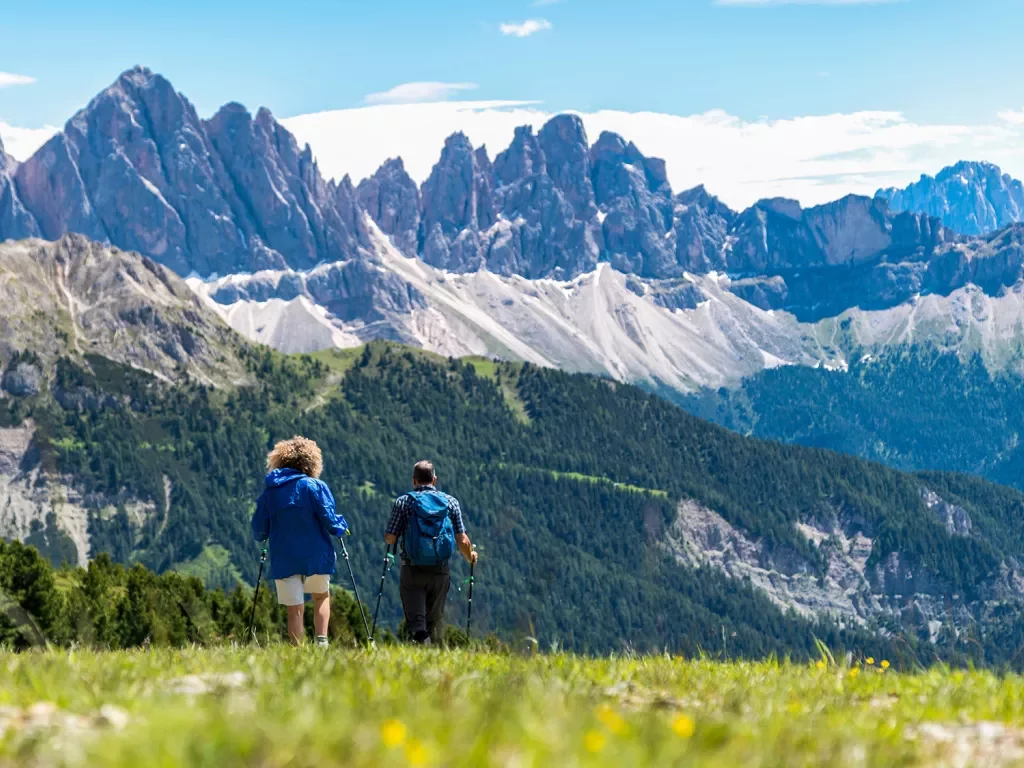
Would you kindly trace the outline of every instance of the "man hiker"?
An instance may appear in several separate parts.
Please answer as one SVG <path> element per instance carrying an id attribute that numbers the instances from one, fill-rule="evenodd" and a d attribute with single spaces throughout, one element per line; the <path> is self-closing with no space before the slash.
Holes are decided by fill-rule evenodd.
<path id="1" fill-rule="evenodd" d="M 401 552 L 400 593 L 407 628 L 414 641 L 421 644 L 439 643 L 441 637 L 444 610 L 450 582 L 449 561 L 456 545 L 467 562 L 474 564 L 477 558 L 465 529 L 459 502 L 454 498 L 436 489 L 437 476 L 431 461 L 419 461 L 413 468 L 412 491 L 396 498 L 385 533 L 385 543 L 393 546 L 401 536 L 402 543 Z"/>
<path id="2" fill-rule="evenodd" d="M 336 554 L 331 537 L 343 535 L 347 529 L 347 522 L 336 510 L 333 496 L 328 486 L 319 479 L 323 466 L 321 450 L 314 441 L 299 436 L 278 442 L 268 456 L 264 491 L 259 497 L 251 523 L 254 538 L 261 542 L 269 539 L 271 578 L 275 580 L 279 602 L 287 607 L 288 635 L 296 646 L 305 639 L 304 622 L 305 593 L 312 595 L 315 639 L 318 646 L 326 646 L 328 642 L 330 576 L 335 573 Z"/>

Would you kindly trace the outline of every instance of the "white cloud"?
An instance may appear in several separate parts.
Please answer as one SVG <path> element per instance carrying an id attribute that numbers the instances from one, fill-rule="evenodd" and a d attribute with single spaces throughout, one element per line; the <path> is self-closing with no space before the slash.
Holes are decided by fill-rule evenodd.
<path id="1" fill-rule="evenodd" d="M 1020 125 L 1024 126 L 1024 108 L 1018 111 L 1012 110 L 1008 110 L 998 113 L 998 117 L 1002 120 L 1013 125 Z"/>
<path id="2" fill-rule="evenodd" d="M 501 23 L 500 30 L 503 35 L 524 38 L 541 31 L 551 30 L 553 26 L 547 19 L 530 19 L 520 23 Z"/>
<path id="3" fill-rule="evenodd" d="M 420 81 L 401 84 L 383 92 L 372 93 L 366 96 L 365 101 L 369 104 L 395 104 L 444 101 L 457 93 L 478 88 L 478 84 L 465 82 L 457 82 L 453 83 L 430 81 Z"/>
<path id="4" fill-rule="evenodd" d="M 53 135 L 60 129 L 53 126 L 44 126 L 40 128 L 24 128 L 11 125 L 0 120 L 0 139 L 3 143 L 5 152 L 19 161 L 24 161 L 29 157 Z"/>
<path id="5" fill-rule="evenodd" d="M 901 186 L 962 159 L 992 161 L 1017 178 L 1024 178 L 1024 125 L 1001 123 L 978 125 L 916 123 L 897 112 L 864 112 L 749 121 L 718 111 L 688 116 L 648 112 L 601 111 L 580 114 L 592 143 L 603 130 L 613 131 L 634 142 L 646 155 L 665 158 L 671 183 L 676 191 L 702 183 L 733 207 L 743 207 L 761 198 L 777 196 L 796 198 L 806 205 L 829 201 L 850 193 L 871 194 L 880 187 Z M 357 181 L 371 174 L 387 158 L 401 155 L 412 178 L 423 182 L 438 159 L 445 138 L 457 129 L 465 132 L 476 147 L 486 143 L 492 158 L 510 143 L 515 127 L 526 124 L 539 128 L 552 115 L 534 103 L 524 102 L 456 102 L 368 107 L 305 115 L 282 121 L 303 142 L 310 142 L 324 174 L 339 178 L 347 172 Z"/>
<path id="6" fill-rule="evenodd" d="M 5 72 L 0 72 L 0 88 L 4 88 L 13 86 L 26 85 L 32 84 L 36 82 L 35 78 L 30 76 Z"/>

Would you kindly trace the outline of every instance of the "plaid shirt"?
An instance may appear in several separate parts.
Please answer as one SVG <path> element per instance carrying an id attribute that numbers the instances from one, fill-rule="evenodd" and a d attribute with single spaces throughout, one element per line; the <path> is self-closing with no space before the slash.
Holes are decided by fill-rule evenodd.
<path id="1" fill-rule="evenodd" d="M 404 535 L 412 510 L 412 498 L 408 493 L 397 498 L 393 505 L 391 515 L 385 531 L 385 535 L 393 535 L 397 537 L 402 537 L 403 551 L 404 558 Z M 455 535 L 465 534 L 466 531 L 459 502 L 452 496 L 444 494 L 448 499 L 448 515 Z M 436 490 L 431 486 L 416 486 L 415 491 Z"/>

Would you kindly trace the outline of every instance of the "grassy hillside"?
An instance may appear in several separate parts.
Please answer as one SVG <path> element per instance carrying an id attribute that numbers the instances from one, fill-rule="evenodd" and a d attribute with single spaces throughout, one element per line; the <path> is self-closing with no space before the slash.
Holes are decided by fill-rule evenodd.
<path id="1" fill-rule="evenodd" d="M 750 440 L 704 422 L 632 386 L 529 366 L 453 361 L 386 344 L 373 344 L 354 353 L 288 358 L 251 348 L 239 354 L 258 385 L 220 391 L 196 384 L 169 386 L 129 369 L 62 361 L 56 372 L 71 408 L 44 397 L 9 401 L 5 423 L 33 422 L 38 465 L 72 478 L 88 499 L 149 499 L 155 512 L 141 520 L 124 508 L 97 510 L 89 521 L 93 552 L 108 551 L 118 561 L 205 576 L 208 584 L 230 587 L 237 573 L 250 584 L 256 577 L 257 549 L 250 539 L 248 520 L 261 485 L 264 454 L 273 441 L 299 432 L 319 441 L 325 452 L 325 475 L 356 534 L 349 541 L 365 600 L 378 582 L 382 532 L 393 496 L 407 489 L 412 463 L 424 457 L 436 460 L 442 487 L 461 499 L 473 539 L 482 546 L 477 625 L 512 638 L 531 636 L 583 652 L 634 648 L 765 656 L 771 653 L 812 656 L 817 636 L 838 649 L 877 644 L 870 652 L 1007 662 L 1024 633 L 1013 606 L 999 616 L 999 630 L 937 649 L 922 643 L 922 622 L 889 628 L 901 635 L 865 640 L 865 633 L 785 614 L 762 593 L 713 569 L 682 566 L 664 545 L 682 499 L 696 500 L 763 545 L 768 556 L 799 560 L 820 575 L 829 569 L 829 549 L 817 547 L 796 527 L 811 518 L 850 513 L 874 536 L 868 567 L 882 566 L 894 555 L 913 572 L 931 576 L 934 590 L 969 601 L 985 597 L 1004 560 L 1024 554 L 1012 527 L 1024 500 L 1012 494 L 975 537 L 952 536 L 921 501 L 923 480 L 840 454 Z M 397 589 L 391 579 L 383 608 L 385 624 L 398 625 Z M 462 597 L 453 590 L 450 618 L 461 622 Z M 958 499 L 981 492 L 964 487 Z"/>
<path id="2" fill-rule="evenodd" d="M 589 659 L 563 654 L 532 656 L 426 652 L 407 649 L 343 652 L 272 646 L 262 650 L 242 649 L 100 653 L 82 652 L 0 656 L 6 674 L 0 704 L 6 736 L 0 743 L 0 761 L 7 765 L 105 766 L 131 768 L 190 766 L 410 766 L 633 765 L 718 766 L 1019 765 L 1024 741 L 1024 679 L 979 672 L 934 671 L 904 676 L 882 668 L 884 659 L 857 659 L 850 664 L 726 663 L 681 660 L 665 656 Z"/>

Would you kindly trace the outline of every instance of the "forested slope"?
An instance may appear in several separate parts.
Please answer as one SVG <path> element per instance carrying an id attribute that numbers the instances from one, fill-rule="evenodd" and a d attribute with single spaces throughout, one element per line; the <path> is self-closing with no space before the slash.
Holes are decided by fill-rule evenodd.
<path id="1" fill-rule="evenodd" d="M 935 575 L 934 589 L 984 603 L 1002 563 L 1020 552 L 1018 537 L 1008 534 L 1023 499 L 1011 491 L 977 536 L 952 536 L 922 501 L 923 480 L 837 453 L 755 441 L 702 421 L 659 398 L 606 380 L 527 366 L 441 359 L 393 345 L 373 344 L 358 351 L 289 358 L 255 348 L 239 353 L 258 385 L 221 390 L 197 384 L 165 385 L 142 373 L 97 360 L 61 360 L 54 375 L 64 392 L 111 394 L 106 405 L 66 409 L 44 395 L 7 401 L 6 424 L 33 423 L 35 460 L 50 471 L 71 477 L 88 497 L 150 499 L 155 511 L 148 518 L 97 510 L 90 520 L 91 552 L 109 551 L 115 560 L 203 574 L 211 584 L 229 585 L 238 577 L 253 582 L 258 555 L 247 522 L 262 482 L 264 453 L 275 440 L 301 432 L 323 446 L 326 479 L 353 527 L 350 548 L 366 597 L 378 582 L 383 529 L 393 496 L 405 490 L 413 461 L 431 457 L 438 466 L 442 487 L 462 500 L 471 534 L 483 550 L 474 609 L 480 628 L 591 651 L 628 647 L 754 655 L 813 652 L 815 635 L 837 648 L 879 644 L 898 657 L 894 639 L 869 640 L 870 624 L 841 631 L 825 614 L 812 620 L 786 614 L 762 592 L 713 568 L 688 568 L 665 546 L 681 500 L 697 501 L 761 544 L 766 566 L 782 557 L 796 558 L 821 578 L 829 569 L 829 553 L 802 533 L 797 524 L 836 510 L 851 511 L 874 538 L 868 567 L 883 568 L 895 554 L 906 565 Z M 925 660 L 937 653 L 909 620 L 898 642 Z M 399 614 L 394 578 L 386 596 L 385 619 L 395 627 Z M 957 488 L 958 498 L 983 500 L 989 486 Z M 1015 610 L 999 623 L 1004 636 L 1018 632 Z M 464 603 L 454 591 L 449 618 L 461 619 Z M 982 660 L 997 661 L 1010 653 L 986 646 Z"/>
<path id="2" fill-rule="evenodd" d="M 990 373 L 978 355 L 964 360 L 954 353 L 943 353 L 932 347 L 908 346 L 893 349 L 880 356 L 856 354 L 847 372 L 791 366 L 768 370 L 746 379 L 736 390 L 709 390 L 696 395 L 675 398 L 689 411 L 744 434 L 836 450 L 886 463 L 898 469 L 948 471 L 977 474 L 1001 483 L 1024 488 L 1024 456 L 1019 439 L 1024 430 L 1024 382 L 1017 373 Z"/>

